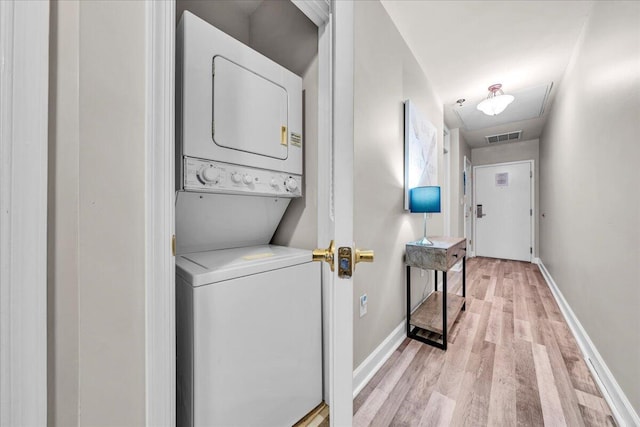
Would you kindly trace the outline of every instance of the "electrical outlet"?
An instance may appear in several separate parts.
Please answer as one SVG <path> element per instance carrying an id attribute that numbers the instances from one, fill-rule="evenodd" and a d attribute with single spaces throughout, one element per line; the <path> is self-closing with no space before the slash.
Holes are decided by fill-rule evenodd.
<path id="1" fill-rule="evenodd" d="M 360 296 L 360 317 L 363 317 L 367 312 L 367 294 L 364 294 Z"/>

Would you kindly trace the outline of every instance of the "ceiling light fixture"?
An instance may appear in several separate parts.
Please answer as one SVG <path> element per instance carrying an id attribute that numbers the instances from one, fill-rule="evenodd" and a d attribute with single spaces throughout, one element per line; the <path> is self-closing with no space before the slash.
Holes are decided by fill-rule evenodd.
<path id="1" fill-rule="evenodd" d="M 488 88 L 489 92 L 487 99 L 484 100 L 477 105 L 477 109 L 490 116 L 494 116 L 503 112 L 509 104 L 513 102 L 514 98 L 512 95 L 505 95 L 501 89 L 502 85 L 500 84 L 493 84 Z"/>

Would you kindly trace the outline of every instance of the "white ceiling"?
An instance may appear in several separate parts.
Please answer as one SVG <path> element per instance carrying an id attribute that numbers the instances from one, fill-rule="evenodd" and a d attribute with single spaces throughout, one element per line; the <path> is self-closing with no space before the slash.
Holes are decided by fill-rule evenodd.
<path id="1" fill-rule="evenodd" d="M 486 146 L 485 136 L 523 129 L 522 140 L 534 139 L 540 136 L 552 101 L 594 1 L 442 1 L 381 0 L 384 6 L 433 85 L 444 106 L 445 123 L 451 128 L 461 127 L 461 132 L 471 147 Z M 483 129 L 471 131 L 465 130 L 455 110 L 457 99 L 466 98 L 465 106 L 475 105 L 486 97 L 489 85 L 500 82 L 506 94 L 553 83 L 553 89 L 545 106 L 545 114 L 541 117 L 520 120 L 514 116 L 515 122 L 497 124 Z"/>

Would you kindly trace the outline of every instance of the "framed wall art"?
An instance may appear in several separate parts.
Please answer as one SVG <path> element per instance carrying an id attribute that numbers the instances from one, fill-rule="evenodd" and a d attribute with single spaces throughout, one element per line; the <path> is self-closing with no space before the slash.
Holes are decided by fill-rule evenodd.
<path id="1" fill-rule="evenodd" d="M 405 150 L 404 169 L 405 173 L 404 192 L 404 209 L 409 210 L 409 189 L 416 187 L 437 185 L 437 181 L 438 177 L 437 172 L 437 128 L 430 122 L 425 117 L 409 99 L 404 104 L 404 144 Z"/>

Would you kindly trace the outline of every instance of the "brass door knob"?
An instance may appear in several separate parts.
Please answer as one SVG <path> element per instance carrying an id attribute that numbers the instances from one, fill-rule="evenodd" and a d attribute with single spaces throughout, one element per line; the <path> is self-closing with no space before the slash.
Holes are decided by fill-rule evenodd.
<path id="1" fill-rule="evenodd" d="M 366 262 L 370 263 L 374 262 L 374 251 L 372 250 L 366 250 L 356 249 L 355 252 L 355 261 L 354 265 L 360 262 Z"/>
<path id="2" fill-rule="evenodd" d="M 331 271 L 334 271 L 334 261 L 335 245 L 332 239 L 329 246 L 327 249 L 314 249 L 312 252 L 312 261 L 318 261 L 322 262 L 323 261 L 327 262 L 330 266 Z"/>

